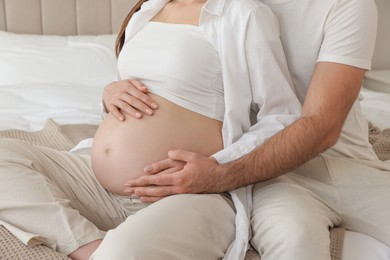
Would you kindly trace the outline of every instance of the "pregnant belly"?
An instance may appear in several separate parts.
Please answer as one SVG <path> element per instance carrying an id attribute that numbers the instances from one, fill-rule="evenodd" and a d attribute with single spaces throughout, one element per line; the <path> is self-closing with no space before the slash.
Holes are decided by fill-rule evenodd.
<path id="1" fill-rule="evenodd" d="M 95 175 L 100 183 L 108 190 L 116 194 L 125 195 L 123 191 L 125 182 L 143 175 L 143 168 L 147 165 L 156 161 L 167 158 L 167 151 L 174 149 L 184 149 L 202 154 L 208 156 L 222 149 L 221 122 L 214 120 L 180 107 L 160 97 L 150 94 L 155 101 L 159 104 L 159 108 L 153 116 L 145 116 L 141 119 L 135 119 L 129 116 L 125 116 L 125 121 L 121 122 L 109 114 L 99 127 L 95 136 L 92 149 L 92 165 Z"/>

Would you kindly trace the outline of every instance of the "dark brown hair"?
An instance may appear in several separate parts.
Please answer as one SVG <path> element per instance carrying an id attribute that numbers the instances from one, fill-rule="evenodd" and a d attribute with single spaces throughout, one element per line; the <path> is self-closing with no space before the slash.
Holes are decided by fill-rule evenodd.
<path id="1" fill-rule="evenodd" d="M 125 31 L 128 24 L 130 20 L 134 13 L 138 11 L 143 3 L 147 1 L 148 0 L 139 0 L 135 5 L 130 11 L 129 13 L 126 17 L 118 34 L 115 45 L 115 51 L 117 58 L 124 44 L 125 38 Z"/>

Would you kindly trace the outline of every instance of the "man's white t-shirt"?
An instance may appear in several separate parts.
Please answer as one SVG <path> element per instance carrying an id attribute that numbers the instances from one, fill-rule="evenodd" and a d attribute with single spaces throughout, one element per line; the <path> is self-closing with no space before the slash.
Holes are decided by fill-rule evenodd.
<path id="1" fill-rule="evenodd" d="M 282 41 L 286 54 L 291 74 L 299 99 L 303 104 L 315 66 L 316 62 L 332 62 L 344 64 L 369 70 L 374 49 L 377 25 L 377 12 L 374 0 L 260 0 L 271 8 L 279 20 Z M 337 144 L 325 153 L 329 155 L 373 160 L 377 159 L 368 140 L 368 130 L 367 121 L 361 110 L 358 99 L 354 104 L 349 114 L 342 130 L 341 136 Z"/>

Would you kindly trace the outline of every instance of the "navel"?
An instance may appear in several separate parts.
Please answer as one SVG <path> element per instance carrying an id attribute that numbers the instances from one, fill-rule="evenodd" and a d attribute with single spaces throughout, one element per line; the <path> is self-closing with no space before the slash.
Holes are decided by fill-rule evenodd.
<path id="1" fill-rule="evenodd" d="M 109 156 L 111 153 L 111 148 L 109 144 L 105 144 L 107 145 L 104 145 L 103 150 L 104 155 Z"/>

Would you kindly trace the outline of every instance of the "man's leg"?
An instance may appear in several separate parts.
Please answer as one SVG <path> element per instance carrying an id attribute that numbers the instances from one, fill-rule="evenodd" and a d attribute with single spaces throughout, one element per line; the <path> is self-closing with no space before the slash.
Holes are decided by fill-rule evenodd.
<path id="1" fill-rule="evenodd" d="M 330 243 L 329 232 L 329 228 L 339 224 L 340 220 L 339 216 L 333 209 L 314 193 L 307 189 L 299 185 L 288 174 L 283 176 L 261 183 L 255 185 L 253 192 L 253 209 L 251 221 L 253 232 L 252 245 L 262 256 L 262 260 L 330 260 L 330 252 L 329 247 Z M 315 185 L 322 185 L 313 181 Z"/>
<path id="2" fill-rule="evenodd" d="M 390 247 L 390 162 L 354 160 L 354 159 L 333 158 L 325 157 L 326 162 L 330 172 L 340 200 L 340 212 L 342 219 L 341 226 L 349 230 L 366 234 L 380 241 Z"/>
<path id="3" fill-rule="evenodd" d="M 96 260 L 119 259 L 129 259 L 188 260 L 199 259 L 216 260 L 222 258 L 235 236 L 235 213 L 231 206 L 218 194 L 190 194 L 170 196 L 152 204 L 133 215 L 115 229 L 109 231 L 101 244 L 90 259 Z"/>

